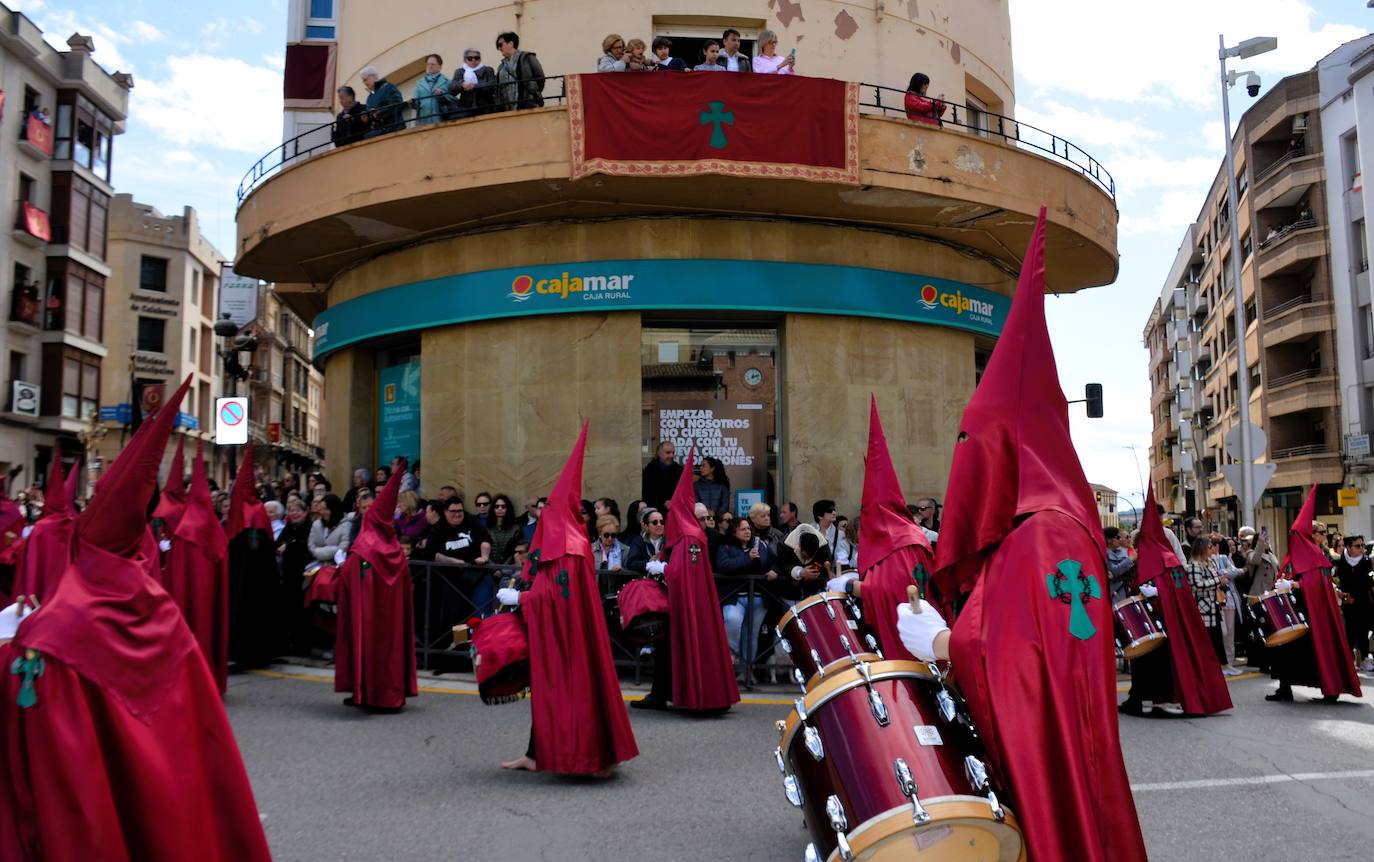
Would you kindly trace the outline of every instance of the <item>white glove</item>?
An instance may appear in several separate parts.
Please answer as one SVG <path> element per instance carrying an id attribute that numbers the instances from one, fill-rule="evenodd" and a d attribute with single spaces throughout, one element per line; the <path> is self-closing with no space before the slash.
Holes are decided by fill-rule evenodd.
<path id="1" fill-rule="evenodd" d="M 1153 584 L 1149 583 L 1140 584 L 1140 590 L 1141 594 L 1147 597 L 1152 598 L 1157 596 L 1159 592 L 1157 587 Z"/>
<path id="2" fill-rule="evenodd" d="M 933 644 L 937 636 L 942 632 L 948 630 L 948 624 L 939 612 L 923 598 L 921 604 L 921 613 L 913 613 L 909 602 L 902 602 L 897 608 L 897 625 L 900 638 L 906 649 L 918 658 L 927 662 L 936 660 Z"/>
<path id="3" fill-rule="evenodd" d="M 511 606 L 519 606 L 521 598 L 521 592 L 513 588 L 507 587 L 498 590 L 496 594 L 497 599 L 502 605 Z"/>
<path id="4" fill-rule="evenodd" d="M 347 552 L 341 549 L 335 552 L 334 561 L 336 565 L 342 565 L 345 561 L 347 556 Z"/>
<path id="5" fill-rule="evenodd" d="M 159 547 L 162 552 L 168 552 L 171 547 L 171 541 L 165 538 L 159 541 Z"/>
<path id="6" fill-rule="evenodd" d="M 650 560 L 645 564 L 645 570 L 652 575 L 662 575 L 666 569 L 666 563 L 662 561 Z"/>
<path id="7" fill-rule="evenodd" d="M 17 603 L 0 610 L 0 642 L 12 640 L 17 631 L 19 623 L 32 609 L 27 607 L 21 611 Z"/>
<path id="8" fill-rule="evenodd" d="M 1296 585 L 1294 581 L 1282 578 L 1280 578 L 1275 580 L 1274 587 L 1275 591 L 1280 592 L 1290 592 Z"/>
<path id="9" fill-rule="evenodd" d="M 33 529 L 33 525 L 26 525 L 21 532 L 21 538 L 27 539 L 31 533 Z"/>
<path id="10" fill-rule="evenodd" d="M 831 579 L 827 582 L 826 590 L 830 592 L 845 592 L 845 585 L 851 581 L 856 580 L 858 576 L 857 572 L 853 572 L 844 574 Z"/>

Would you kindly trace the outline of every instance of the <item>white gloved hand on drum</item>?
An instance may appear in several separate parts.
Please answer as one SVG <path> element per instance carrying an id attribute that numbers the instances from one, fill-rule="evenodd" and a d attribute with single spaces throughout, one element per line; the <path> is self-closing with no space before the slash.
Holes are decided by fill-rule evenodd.
<path id="1" fill-rule="evenodd" d="M 934 649 L 934 641 L 941 632 L 948 630 L 948 624 L 939 612 L 930 603 L 920 599 L 921 613 L 914 613 L 911 608 L 909 602 L 902 602 L 897 608 L 897 625 L 900 638 L 906 649 L 918 658 L 927 662 L 936 660 Z"/>
<path id="2" fill-rule="evenodd" d="M 0 643 L 12 640 L 17 631 L 18 624 L 32 609 L 27 607 L 21 610 L 16 602 L 0 611 Z"/>
<path id="3" fill-rule="evenodd" d="M 520 591 L 509 587 L 498 589 L 496 595 L 498 600 L 502 605 L 509 606 L 518 606 L 520 603 L 521 595 Z"/>
<path id="4" fill-rule="evenodd" d="M 858 576 L 858 572 L 850 572 L 831 579 L 827 582 L 826 589 L 829 592 L 844 592 L 846 584 L 851 581 L 856 580 Z"/>
<path id="5" fill-rule="evenodd" d="M 1280 592 L 1290 592 L 1295 586 L 1295 582 L 1291 580 L 1280 578 L 1275 581 L 1274 586 L 1275 591 Z"/>
<path id="6" fill-rule="evenodd" d="M 1147 597 L 1152 598 L 1158 595 L 1158 589 L 1154 584 L 1148 583 L 1140 584 L 1140 590 L 1141 594 Z"/>
<path id="7" fill-rule="evenodd" d="M 645 569 L 648 574 L 655 575 L 662 575 L 666 569 L 666 562 L 655 560 L 650 560 L 645 564 Z"/>

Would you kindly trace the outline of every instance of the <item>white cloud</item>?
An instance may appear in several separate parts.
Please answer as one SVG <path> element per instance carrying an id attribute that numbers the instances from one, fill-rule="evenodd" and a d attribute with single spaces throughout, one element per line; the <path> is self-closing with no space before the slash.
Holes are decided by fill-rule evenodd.
<path id="1" fill-rule="evenodd" d="M 143 79 L 131 94 L 130 121 L 149 126 L 167 141 L 182 146 L 198 145 L 259 155 L 280 143 L 282 80 L 280 72 L 238 59 L 198 55 L 167 57 L 167 77 L 162 80 Z M 232 102 L 206 97 L 207 93 L 223 91 L 227 86 L 236 94 Z"/>
<path id="2" fill-rule="evenodd" d="M 130 35 L 137 44 L 145 44 L 159 41 L 165 38 L 165 34 L 155 26 L 143 20 L 136 20 L 130 25 L 129 30 Z"/>
<path id="3" fill-rule="evenodd" d="M 265 28 L 257 19 L 247 18 L 231 20 L 223 16 L 203 23 L 201 30 L 204 35 L 211 36 L 240 32 L 255 35 L 261 34 Z"/>
<path id="4" fill-rule="evenodd" d="M 284 55 L 278 53 L 273 54 L 263 54 L 261 58 L 264 64 L 278 71 L 284 71 Z"/>
<path id="5" fill-rule="evenodd" d="M 1277 51 L 1245 61 L 1245 65 L 1265 75 L 1268 84 L 1282 75 L 1306 69 L 1339 44 L 1366 35 L 1365 28 L 1330 23 L 1314 29 L 1315 10 L 1303 0 L 1163 0 L 1148 4 L 1086 2 L 1082 0 L 1011 0 L 1013 40 L 1017 72 L 1031 84 L 1106 102 L 1145 101 L 1159 96 L 1200 107 L 1215 105 L 1218 93 L 1217 34 L 1234 30 L 1233 42 L 1252 35 L 1278 35 L 1281 44 Z"/>

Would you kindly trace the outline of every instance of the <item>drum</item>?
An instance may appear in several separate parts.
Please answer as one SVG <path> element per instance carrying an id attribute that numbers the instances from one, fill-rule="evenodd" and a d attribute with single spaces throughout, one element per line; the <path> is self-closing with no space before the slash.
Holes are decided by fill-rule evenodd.
<path id="1" fill-rule="evenodd" d="M 1267 647 L 1276 647 L 1289 643 L 1308 634 L 1309 628 L 1295 604 L 1293 597 L 1287 592 L 1269 591 L 1258 597 L 1250 597 L 1251 608 Z"/>
<path id="2" fill-rule="evenodd" d="M 805 859 L 844 862 L 859 860 L 951 859 L 1011 862 L 1023 858 L 1023 841 L 1013 814 L 999 802 L 984 765 L 982 751 L 957 700 L 930 666 L 917 662 L 881 661 L 833 671 L 798 700 L 785 722 L 779 722 L 782 738 L 775 755 L 788 801 L 803 811 L 811 839 Z"/>
<path id="3" fill-rule="evenodd" d="M 505 612 L 470 622 L 474 669 L 482 701 L 488 705 L 518 701 L 530 687 L 530 656 L 527 632 L 522 615 L 512 612 Z"/>
<path id="4" fill-rule="evenodd" d="M 1143 596 L 1129 596 L 1114 604 L 1114 627 L 1116 644 L 1127 660 L 1133 660 L 1149 653 L 1165 643 L 1166 637 L 1162 624 L 1154 619 L 1151 606 Z"/>
<path id="5" fill-rule="evenodd" d="M 824 592 L 799 602 L 784 615 L 777 627 L 778 644 L 789 654 L 796 668 L 795 678 L 806 690 L 824 680 L 828 674 L 867 661 L 882 661 L 882 656 L 872 635 L 860 637 L 858 616 L 852 603 L 844 593 Z"/>
<path id="6" fill-rule="evenodd" d="M 669 622 L 669 597 L 666 585 L 660 580 L 653 578 L 638 578 L 627 583 L 619 592 L 618 603 L 621 626 L 627 640 L 640 645 L 656 642 L 667 635 Z"/>

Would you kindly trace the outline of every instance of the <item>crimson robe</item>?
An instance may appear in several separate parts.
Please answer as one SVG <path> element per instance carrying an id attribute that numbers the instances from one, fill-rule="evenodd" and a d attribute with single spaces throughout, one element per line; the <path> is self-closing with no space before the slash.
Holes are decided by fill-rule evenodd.
<path id="1" fill-rule="evenodd" d="M 176 525 L 166 557 L 164 579 L 165 587 L 180 609 L 199 646 L 221 694 L 227 691 L 228 661 L 228 595 L 227 542 L 224 531 L 213 510 L 201 448 L 199 443 L 192 484 L 184 505 L 176 514 Z"/>
<path id="2" fill-rule="evenodd" d="M 934 569 L 934 563 L 928 545 L 908 545 L 897 549 L 873 566 L 862 576 L 860 594 L 864 611 L 863 622 L 872 629 L 885 660 L 919 661 L 907 651 L 897 631 L 897 616 L 890 611 L 908 600 L 907 586 L 919 584 L 924 592 L 927 580 Z M 855 650 L 866 649 L 866 645 L 855 644 Z"/>
<path id="3" fill-rule="evenodd" d="M 1329 568 L 1306 571 L 1296 576 L 1301 605 L 1309 627 L 1309 634 L 1281 648 L 1290 651 L 1293 657 L 1281 678 L 1287 683 L 1320 688 L 1324 697 L 1346 694 L 1361 698 L 1362 690 L 1353 661 Z"/>
<path id="4" fill-rule="evenodd" d="M 145 577 L 144 564 L 86 545 L 51 601 L 24 620 L 13 642 L 0 651 L 0 859 L 28 862 L 96 859 L 123 862 L 250 862 L 271 859 L 249 782 L 214 681 L 180 614 L 161 586 Z M 29 674 L 11 672 L 13 662 L 23 659 L 33 649 L 43 660 L 43 674 L 31 680 L 36 703 L 24 708 L 16 704 Z"/>
<path id="5" fill-rule="evenodd" d="M 71 514 L 65 511 L 58 514 L 46 515 L 35 523 L 20 552 L 13 591 L 14 596 L 36 596 L 40 605 L 44 603 L 55 591 L 60 578 L 70 560 L 74 520 Z"/>
<path id="6" fill-rule="evenodd" d="M 1009 782 L 1030 859 L 1082 862 L 1129 862 L 1147 859 L 1121 752 L 1118 730 L 1112 611 L 1103 553 L 1079 522 L 1055 510 L 1031 514 L 987 557 L 968 600 L 953 627 L 950 645 L 952 673 L 987 746 L 992 771 Z"/>
<path id="7" fill-rule="evenodd" d="M 335 691 L 351 692 L 354 705 L 397 710 L 405 705 L 405 698 L 418 696 L 415 643 L 413 590 L 407 558 L 399 545 L 389 513 L 394 513 L 402 470 L 396 470 L 365 517 L 360 532 L 337 574 L 337 618 L 335 656 Z"/>

